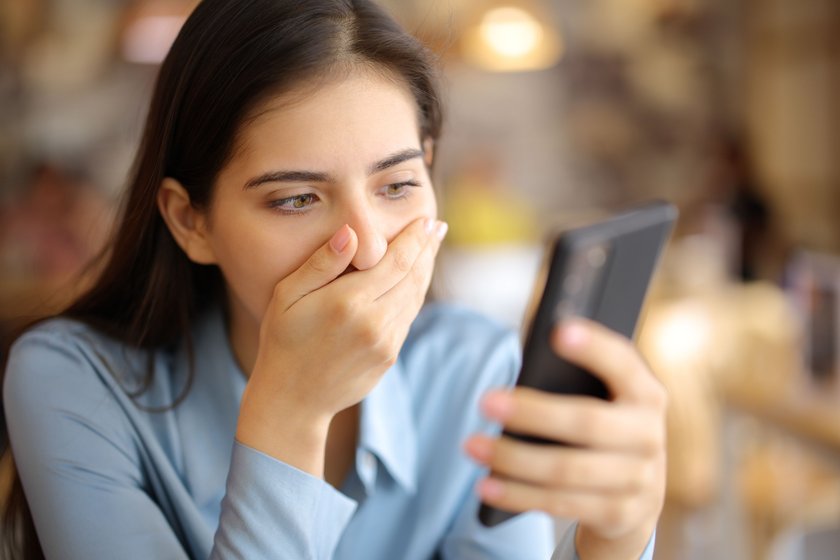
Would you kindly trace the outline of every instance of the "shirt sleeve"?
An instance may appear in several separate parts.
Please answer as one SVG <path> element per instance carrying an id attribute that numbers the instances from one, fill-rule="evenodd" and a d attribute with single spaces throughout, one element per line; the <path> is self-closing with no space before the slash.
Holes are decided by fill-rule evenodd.
<path id="1" fill-rule="evenodd" d="M 450 533 L 446 537 L 441 548 L 442 558 L 448 560 L 547 560 L 551 555 L 554 544 L 554 528 L 552 518 L 536 511 L 518 515 L 493 527 L 486 527 L 478 519 L 478 500 L 470 498 L 470 504 L 463 509 Z"/>
<path id="2" fill-rule="evenodd" d="M 212 559 L 241 558 L 293 558 L 327 560 L 331 558 L 340 538 L 357 506 L 356 502 L 347 497 L 322 480 L 251 448 L 237 442 L 234 447 L 226 494 L 223 500 L 220 526 L 216 533 Z"/>
<path id="3" fill-rule="evenodd" d="M 128 435 L 134 431 L 115 405 L 105 386 L 90 374 L 91 365 L 69 342 L 49 333 L 29 333 L 17 342 L 10 355 L 5 376 L 3 395 L 10 440 L 19 474 L 45 558 L 88 559 L 111 558 L 188 558 L 177 535 L 161 511 L 145 491 L 136 442 Z"/>
<path id="4" fill-rule="evenodd" d="M 557 547 L 550 560 L 580 560 L 576 552 L 574 540 L 577 527 L 577 523 L 574 523 L 563 533 L 559 540 Z M 655 537 L 654 532 L 639 560 L 653 560 Z"/>
<path id="5" fill-rule="evenodd" d="M 45 557 L 71 560 L 117 558 L 124 560 L 156 558 L 298 558 L 328 560 L 357 505 L 323 481 L 242 445 L 235 443 L 217 532 L 201 537 L 199 533 L 213 530 L 187 516 L 174 515 L 190 497 L 181 484 L 164 484 L 159 480 L 168 465 L 156 465 L 150 443 L 140 436 L 139 419 L 122 408 L 127 405 L 100 376 L 112 374 L 97 371 L 96 360 L 79 342 L 60 333 L 36 332 L 27 334 L 14 345 L 7 365 L 3 395 L 11 446 Z"/>

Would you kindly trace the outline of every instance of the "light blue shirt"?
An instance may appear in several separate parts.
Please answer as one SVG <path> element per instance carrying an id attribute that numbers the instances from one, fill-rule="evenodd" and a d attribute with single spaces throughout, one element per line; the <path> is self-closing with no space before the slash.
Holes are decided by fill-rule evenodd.
<path id="1" fill-rule="evenodd" d="M 496 429 L 479 415 L 478 400 L 489 388 L 512 384 L 519 366 L 519 347 L 516 335 L 470 312 L 438 305 L 426 307 L 417 318 L 397 362 L 362 403 L 355 465 L 340 489 L 234 440 L 239 405 L 246 380 L 233 358 L 220 313 L 210 313 L 197 322 L 192 332 L 195 379 L 181 404 L 169 407 L 184 391 L 191 359 L 185 343 L 175 350 L 144 353 L 106 337 L 84 324 L 64 319 L 51 320 L 26 333 L 11 350 L 4 387 L 4 402 L 13 452 L 46 558 L 79 559 L 160 559 L 203 558 L 365 560 L 576 559 L 571 529 L 555 548 L 552 519 L 538 512 L 521 515 L 490 529 L 477 522 L 478 501 L 473 486 L 485 472 L 466 457 L 460 447 L 469 434 Z M 152 382 L 144 392 L 140 382 L 148 366 L 155 370 Z M 652 560 L 653 540 L 642 558 Z"/>

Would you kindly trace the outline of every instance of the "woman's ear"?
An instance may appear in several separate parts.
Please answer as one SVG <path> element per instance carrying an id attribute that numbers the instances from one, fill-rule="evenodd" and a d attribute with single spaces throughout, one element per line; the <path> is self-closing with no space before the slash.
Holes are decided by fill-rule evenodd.
<path id="1" fill-rule="evenodd" d="M 171 178 L 165 178 L 161 184 L 157 197 L 158 208 L 174 239 L 186 254 L 190 260 L 198 264 L 216 264 L 216 258 L 207 236 L 207 219 L 204 213 L 194 208 L 191 204 L 189 194 L 179 182 Z"/>
<path id="2" fill-rule="evenodd" d="M 426 137 L 422 143 L 422 147 L 424 154 L 424 161 L 427 167 L 431 168 L 434 158 L 434 154 L 435 144 L 433 138 Z"/>

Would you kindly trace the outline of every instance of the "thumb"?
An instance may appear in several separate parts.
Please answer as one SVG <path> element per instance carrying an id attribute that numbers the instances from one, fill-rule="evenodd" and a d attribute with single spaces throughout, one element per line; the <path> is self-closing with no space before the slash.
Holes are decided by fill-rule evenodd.
<path id="1" fill-rule="evenodd" d="M 356 252 L 358 241 L 356 233 L 349 225 L 345 224 L 334 234 L 330 240 L 315 251 L 304 264 L 278 283 L 274 295 L 283 311 L 287 310 L 305 296 L 325 286 L 334 280 L 346 270 Z"/>

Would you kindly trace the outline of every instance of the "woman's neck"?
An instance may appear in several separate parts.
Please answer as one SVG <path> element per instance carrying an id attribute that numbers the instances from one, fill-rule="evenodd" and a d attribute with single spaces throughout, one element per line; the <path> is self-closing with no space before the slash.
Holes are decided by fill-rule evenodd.
<path id="1" fill-rule="evenodd" d="M 227 331 L 229 340 L 234 358 L 246 378 L 250 378 L 251 373 L 255 364 L 259 346 L 259 339 L 260 325 L 239 303 L 235 301 L 229 301 L 227 308 Z"/>
<path id="2" fill-rule="evenodd" d="M 354 463 L 358 439 L 359 423 L 359 411 L 360 405 L 356 404 L 338 413 L 330 424 L 325 454 L 324 475 L 325 480 L 339 490 Z"/>

